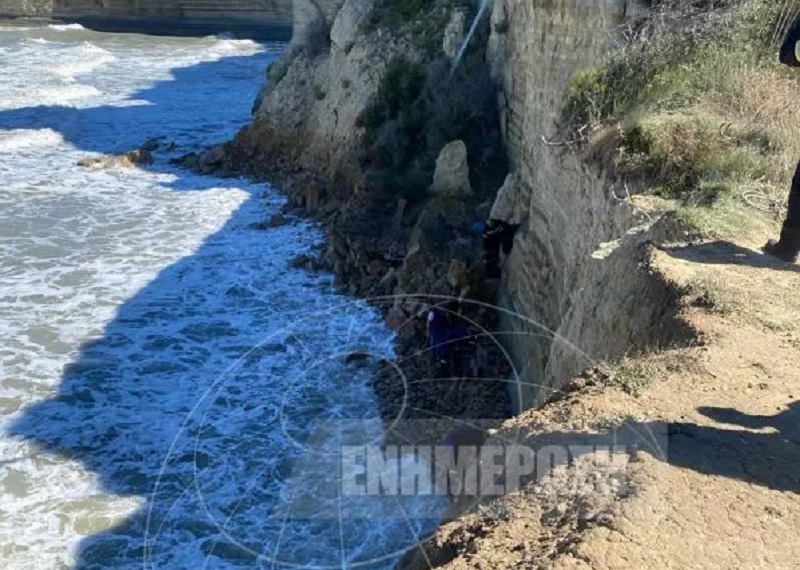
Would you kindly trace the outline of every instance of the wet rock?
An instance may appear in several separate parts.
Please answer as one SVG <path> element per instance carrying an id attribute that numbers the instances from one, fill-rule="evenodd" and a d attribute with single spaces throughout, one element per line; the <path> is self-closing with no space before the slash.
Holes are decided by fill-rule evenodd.
<path id="1" fill-rule="evenodd" d="M 139 148 L 126 153 L 125 158 L 133 164 L 136 165 L 144 165 L 153 164 L 154 158 L 150 150 L 143 148 Z"/>
<path id="2" fill-rule="evenodd" d="M 78 389 L 73 392 L 73 396 L 75 400 L 82 403 L 91 404 L 97 402 L 92 392 L 87 388 L 83 389 Z"/>
<path id="3" fill-rule="evenodd" d="M 211 169 L 219 166 L 226 160 L 226 153 L 224 145 L 216 145 L 200 155 L 198 159 L 198 166 L 202 169 Z"/>
<path id="4" fill-rule="evenodd" d="M 227 561 L 239 563 L 244 562 L 252 562 L 256 557 L 255 552 L 259 552 L 262 546 L 258 545 L 254 546 L 236 544 L 215 539 L 210 539 L 201 543 L 200 549 L 206 557 L 212 556 Z"/>
<path id="5" fill-rule="evenodd" d="M 267 230 L 288 225 L 290 222 L 288 218 L 282 214 L 279 213 L 274 215 L 267 220 L 262 222 L 258 222 L 251 224 L 250 228 L 257 230 Z"/>
<path id="6" fill-rule="evenodd" d="M 365 352 L 358 351 L 348 354 L 345 358 L 345 364 L 363 363 L 365 361 L 370 358 L 370 354 Z"/>
<path id="7" fill-rule="evenodd" d="M 290 267 L 297 268 L 312 269 L 316 266 L 315 258 L 309 255 L 305 254 L 300 254 L 292 259 L 290 262 Z"/>
<path id="8" fill-rule="evenodd" d="M 472 192 L 469 176 L 467 150 L 463 141 L 457 140 L 446 144 L 437 159 L 431 191 L 435 195 L 447 197 L 463 197 L 470 196 Z"/>
<path id="9" fill-rule="evenodd" d="M 158 138 L 152 138 L 144 142 L 139 148 L 147 151 L 152 152 L 160 148 L 162 144 L 162 139 Z"/>
<path id="10" fill-rule="evenodd" d="M 76 165 L 86 168 L 129 168 L 140 165 L 146 165 L 151 164 L 154 160 L 152 153 L 146 149 L 141 148 L 130 151 L 124 155 L 92 157 L 79 160 Z"/>

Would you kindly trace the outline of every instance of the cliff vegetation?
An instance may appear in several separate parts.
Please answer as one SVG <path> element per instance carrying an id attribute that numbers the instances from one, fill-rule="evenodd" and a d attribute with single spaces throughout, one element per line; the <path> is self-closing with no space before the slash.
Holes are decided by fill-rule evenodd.
<path id="1" fill-rule="evenodd" d="M 785 210 L 785 201 L 794 165 L 800 153 L 800 111 L 796 104 L 798 77 L 778 63 L 775 54 L 788 20 L 784 3 L 767 0 L 718 0 L 711 2 L 664 0 L 643 16 L 625 25 L 623 45 L 604 66 L 581 71 L 572 81 L 562 119 L 568 142 L 582 145 L 590 158 L 630 183 L 631 193 L 649 196 L 648 206 L 661 210 L 676 209 L 681 219 L 700 236 L 761 240 Z"/>

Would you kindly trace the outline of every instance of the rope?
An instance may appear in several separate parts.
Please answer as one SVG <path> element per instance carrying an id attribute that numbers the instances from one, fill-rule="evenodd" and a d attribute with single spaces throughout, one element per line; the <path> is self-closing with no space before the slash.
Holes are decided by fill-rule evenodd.
<path id="1" fill-rule="evenodd" d="M 745 203 L 754 208 L 763 212 L 771 214 L 780 214 L 785 206 L 783 202 L 773 199 L 761 188 L 750 186 L 742 189 L 741 196 Z"/>

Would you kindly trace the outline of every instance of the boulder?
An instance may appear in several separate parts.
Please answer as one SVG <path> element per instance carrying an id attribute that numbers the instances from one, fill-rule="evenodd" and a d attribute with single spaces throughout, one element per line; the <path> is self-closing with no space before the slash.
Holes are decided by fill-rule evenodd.
<path id="1" fill-rule="evenodd" d="M 347 0 L 333 22 L 330 34 L 331 42 L 341 50 L 347 52 L 352 48 L 361 32 L 364 23 L 372 12 L 374 7 L 373 0 Z"/>
<path id="2" fill-rule="evenodd" d="M 161 147 L 163 141 L 159 138 L 152 138 L 144 142 L 139 148 L 143 150 L 149 151 L 151 152 L 157 150 Z"/>
<path id="3" fill-rule="evenodd" d="M 153 163 L 154 159 L 152 154 L 149 149 L 143 148 L 139 148 L 126 153 L 125 158 L 133 165 L 148 165 Z"/>
<path id="4" fill-rule="evenodd" d="M 124 155 L 118 155 L 94 157 L 82 159 L 77 162 L 77 165 L 86 168 L 130 168 L 134 166 L 151 164 L 154 160 L 152 153 L 148 150 L 141 148 L 130 151 Z"/>
<path id="5" fill-rule="evenodd" d="M 496 198 L 490 212 L 490 219 L 500 220 L 513 225 L 521 224 L 523 220 L 524 210 L 519 191 L 519 186 L 517 177 L 513 172 L 506 177 L 503 186 L 498 190 Z"/>
<path id="6" fill-rule="evenodd" d="M 294 29 L 292 39 L 287 50 L 289 56 L 302 49 L 306 49 L 314 53 L 325 42 L 326 23 L 324 14 L 313 0 L 293 0 L 293 23 Z"/>
<path id="7" fill-rule="evenodd" d="M 490 24 L 491 31 L 487 44 L 486 60 L 489 65 L 492 77 L 495 82 L 502 84 L 504 79 L 503 75 L 507 72 L 507 67 L 505 63 L 509 24 L 507 15 L 506 0 L 497 0 L 493 2 Z"/>
<path id="8" fill-rule="evenodd" d="M 437 159 L 431 191 L 434 195 L 448 197 L 465 197 L 473 194 L 469 178 L 469 172 L 467 150 L 463 141 L 457 140 L 446 144 Z"/>
<path id="9" fill-rule="evenodd" d="M 444 32 L 442 50 L 446 56 L 452 60 L 455 59 L 464 42 L 465 38 L 466 13 L 462 10 L 454 10 Z"/>

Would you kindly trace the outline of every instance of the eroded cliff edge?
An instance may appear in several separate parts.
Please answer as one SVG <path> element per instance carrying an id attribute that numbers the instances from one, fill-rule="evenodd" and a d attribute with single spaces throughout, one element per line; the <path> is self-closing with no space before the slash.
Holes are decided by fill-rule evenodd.
<path id="1" fill-rule="evenodd" d="M 656 221 L 632 207 L 625 183 L 587 162 L 582 154 L 573 152 L 557 129 L 569 83 L 577 71 L 601 63 L 622 23 L 647 9 L 642 3 L 631 0 L 607 0 L 595 2 L 564 0 L 532 2 L 524 0 L 495 0 L 492 17 L 491 64 L 502 88 L 501 103 L 506 148 L 519 182 L 517 200 L 527 220 L 517 237 L 505 274 L 499 303 L 530 318 L 533 322 L 510 320 L 507 325 L 521 333 L 510 337 L 523 380 L 540 385 L 526 390 L 522 410 L 541 403 L 568 380 L 596 361 L 615 360 L 629 351 L 667 345 L 687 332 L 669 317 L 674 308 L 671 291 L 649 271 L 643 245 L 648 241 L 665 242 L 685 237 L 670 219 Z"/>

